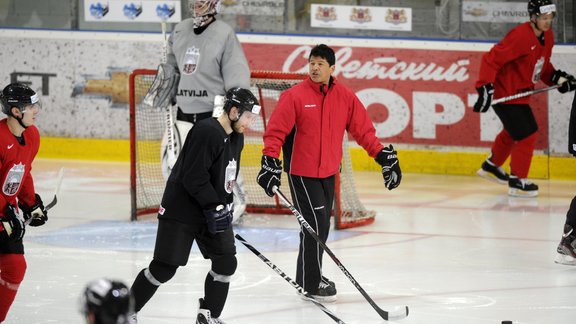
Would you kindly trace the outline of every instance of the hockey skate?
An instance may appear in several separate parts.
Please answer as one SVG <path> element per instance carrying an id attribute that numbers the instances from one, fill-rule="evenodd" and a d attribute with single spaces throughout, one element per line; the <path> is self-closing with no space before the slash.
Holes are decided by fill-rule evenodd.
<path id="1" fill-rule="evenodd" d="M 511 174 L 508 182 L 509 186 L 508 195 L 515 197 L 534 197 L 538 196 L 538 186 L 526 179 L 521 179 Z"/>
<path id="2" fill-rule="evenodd" d="M 329 303 L 337 301 L 336 293 L 337 293 L 334 282 L 331 285 L 329 280 L 324 281 L 324 277 L 320 282 L 319 286 L 316 292 L 310 294 L 312 298 L 313 298 L 319 302 L 324 303 Z"/>
<path id="3" fill-rule="evenodd" d="M 557 248 L 557 253 L 555 263 L 566 265 L 576 266 L 576 250 L 575 252 L 576 244 L 576 233 L 574 233 L 574 229 L 570 225 L 566 224 L 564 226 L 564 232 L 561 240 Z"/>
<path id="4" fill-rule="evenodd" d="M 495 182 L 499 184 L 507 184 L 509 180 L 509 176 L 502 167 L 494 165 L 490 160 L 491 159 L 486 159 L 483 163 L 481 167 L 477 172 L 479 176 L 490 181 Z"/>
<path id="5" fill-rule="evenodd" d="M 137 322 L 137 313 L 131 313 L 133 314 L 129 314 L 127 319 L 127 323 L 130 324 L 137 324 L 138 320 Z"/>
<path id="6" fill-rule="evenodd" d="M 224 322 L 218 318 L 212 318 L 210 310 L 202 308 L 204 307 L 204 301 L 201 297 L 199 300 L 199 308 L 197 317 L 196 322 L 196 324 L 225 324 L 225 322 Z"/>

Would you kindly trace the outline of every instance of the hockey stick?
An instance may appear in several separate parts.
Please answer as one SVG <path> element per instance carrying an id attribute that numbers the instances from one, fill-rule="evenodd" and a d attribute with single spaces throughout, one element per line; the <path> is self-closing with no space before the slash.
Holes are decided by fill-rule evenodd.
<path id="1" fill-rule="evenodd" d="M 254 247 L 238 234 L 235 235 L 237 241 L 238 240 L 251 251 L 267 265 L 288 282 L 303 296 L 303 298 L 313 303 L 336 322 L 340 324 L 346 324 L 342 321 L 338 317 L 322 304 L 313 298 L 299 285 L 268 259 L 263 255 Z"/>
<path id="2" fill-rule="evenodd" d="M 535 94 L 548 91 L 559 88 L 561 86 L 559 85 L 555 85 L 549 87 L 537 89 L 521 93 L 520 93 L 506 97 L 496 99 L 492 101 L 492 105 L 493 105 L 515 99 L 521 98 Z"/>
<path id="3" fill-rule="evenodd" d="M 392 311 L 386 311 L 381 309 L 366 292 L 348 271 L 335 255 L 319 237 L 314 230 L 304 218 L 301 214 L 290 202 L 276 186 L 272 189 L 279 198 L 291 211 L 296 217 L 299 222 L 309 233 L 332 259 L 344 274 L 364 297 L 369 303 L 384 320 L 398 320 L 407 317 L 409 312 L 408 306 L 400 307 Z"/>
<path id="4" fill-rule="evenodd" d="M 54 207 L 57 203 L 57 197 L 62 181 L 64 173 L 64 168 L 61 168 L 58 173 L 57 178 L 57 182 L 54 193 L 54 197 L 53 197 L 52 201 L 45 206 L 45 210 L 47 211 Z M 29 225 L 34 218 L 35 217 L 32 217 L 25 221 L 25 225 Z"/>

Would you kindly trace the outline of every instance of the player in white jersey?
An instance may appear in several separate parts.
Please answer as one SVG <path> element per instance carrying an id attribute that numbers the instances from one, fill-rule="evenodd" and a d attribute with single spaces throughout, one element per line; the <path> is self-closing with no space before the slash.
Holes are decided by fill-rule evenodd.
<path id="1" fill-rule="evenodd" d="M 223 96 L 229 89 L 238 87 L 250 90 L 250 71 L 240 43 L 233 29 L 222 21 L 216 19 L 220 4 L 220 0 L 189 0 L 189 6 L 192 18 L 186 19 L 176 25 L 168 40 L 167 64 L 172 65 L 180 76 L 174 100 L 177 107 L 175 131 L 182 146 L 188 132 L 197 121 L 213 116 L 215 97 L 219 95 Z M 234 193 L 236 208 L 234 218 L 235 223 L 245 211 L 245 197 L 242 177 L 239 177 Z M 163 170 L 171 169 L 173 165 L 166 166 L 168 162 L 167 154 L 162 153 Z M 167 143 L 164 139 L 162 152 L 166 151 Z M 180 153 L 178 148 L 176 154 Z"/>

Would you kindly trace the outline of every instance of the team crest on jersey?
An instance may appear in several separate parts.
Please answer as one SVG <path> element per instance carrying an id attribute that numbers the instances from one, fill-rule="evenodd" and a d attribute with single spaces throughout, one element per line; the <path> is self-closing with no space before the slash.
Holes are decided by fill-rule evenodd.
<path id="1" fill-rule="evenodd" d="M 18 164 L 14 164 L 7 174 L 3 184 L 2 189 L 3 193 L 8 196 L 14 196 L 18 191 L 24 175 L 25 171 L 25 166 L 20 163 Z"/>
<path id="2" fill-rule="evenodd" d="M 184 59 L 184 64 L 182 70 L 183 73 L 189 75 L 194 73 L 197 69 L 198 64 L 200 56 L 200 53 L 199 48 L 195 47 L 191 47 L 186 50 L 186 53 Z"/>
<path id="3" fill-rule="evenodd" d="M 234 159 L 232 159 L 226 168 L 225 175 L 225 182 L 224 187 L 226 192 L 231 194 L 234 187 L 236 182 L 237 166 L 237 161 Z"/>

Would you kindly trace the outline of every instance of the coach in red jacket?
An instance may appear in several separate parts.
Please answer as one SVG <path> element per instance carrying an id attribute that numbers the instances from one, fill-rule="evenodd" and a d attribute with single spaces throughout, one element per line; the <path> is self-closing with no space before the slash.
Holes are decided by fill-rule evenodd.
<path id="1" fill-rule="evenodd" d="M 284 159 L 284 169 L 287 173 L 291 192 L 294 204 L 325 244 L 329 232 L 331 211 L 334 199 L 335 175 L 339 170 L 342 157 L 342 144 L 345 131 L 349 132 L 354 138 L 382 167 L 385 185 L 390 190 L 397 187 L 401 180 L 401 172 L 396 153 L 391 145 L 384 147 L 379 142 L 375 134 L 375 130 L 365 108 L 355 94 L 332 77 L 335 67 L 335 53 L 329 46 L 322 44 L 313 48 L 309 57 L 309 78 L 296 85 L 282 94 L 269 122 L 264 135 L 264 145 L 261 170 L 256 179 L 270 197 L 274 196 L 274 187 L 279 187 L 282 169 L 279 157 L 282 148 Z M 303 229 L 300 234 L 300 244 L 297 265 L 296 281 L 317 300 L 324 302 L 336 301 L 336 288 L 333 282 L 322 276 L 322 250 L 312 236 Z"/>

